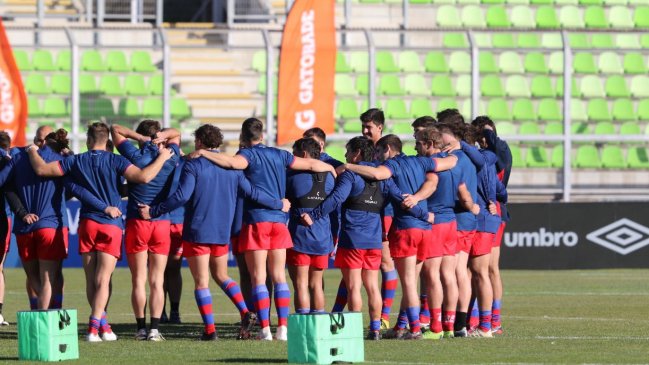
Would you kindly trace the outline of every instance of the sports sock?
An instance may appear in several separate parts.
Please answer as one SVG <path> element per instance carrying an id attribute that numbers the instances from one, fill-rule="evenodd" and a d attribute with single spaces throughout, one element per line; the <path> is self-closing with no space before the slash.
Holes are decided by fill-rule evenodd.
<path id="1" fill-rule="evenodd" d="M 107 318 L 107 312 L 105 311 L 103 311 L 100 320 L 100 328 L 102 332 L 106 333 L 110 333 L 112 332 L 111 327 L 108 323 Z"/>
<path id="2" fill-rule="evenodd" d="M 432 311 L 432 315 L 430 324 L 430 328 L 432 332 L 438 333 L 442 331 L 442 317 L 441 312 L 442 312 L 441 308 L 433 308 Z M 421 314 L 420 317 L 421 319 Z"/>
<path id="3" fill-rule="evenodd" d="M 501 324 L 500 314 L 501 310 L 501 300 L 494 300 L 492 304 L 492 320 L 491 318 L 492 328 L 494 328 L 500 326 Z"/>
<path id="4" fill-rule="evenodd" d="M 370 328 L 369 326 L 370 331 L 379 331 L 380 329 L 380 320 L 371 320 L 370 323 Z"/>
<path id="5" fill-rule="evenodd" d="M 278 283 L 274 285 L 275 296 L 274 299 L 278 320 L 278 326 L 287 326 L 288 317 L 290 305 L 290 291 L 287 283 Z"/>
<path id="6" fill-rule="evenodd" d="M 179 314 L 179 306 L 180 302 L 170 302 L 171 309 L 170 310 L 170 314 L 173 313 Z"/>
<path id="7" fill-rule="evenodd" d="M 28 298 L 29 300 L 30 310 L 36 310 L 38 307 L 38 298 L 36 297 L 30 297 Z"/>
<path id="8" fill-rule="evenodd" d="M 308 314 L 310 313 L 310 309 L 308 308 L 301 308 L 297 309 L 296 313 L 299 314 Z"/>
<path id="9" fill-rule="evenodd" d="M 98 334 L 99 324 L 100 320 L 94 317 L 90 316 L 89 319 L 88 333 L 91 334 Z"/>
<path id="10" fill-rule="evenodd" d="M 426 294 L 422 294 L 424 295 L 420 295 L 420 314 L 419 316 L 420 324 L 429 324 L 431 321 L 431 314 L 429 308 L 428 302 L 428 298 Z"/>
<path id="11" fill-rule="evenodd" d="M 214 318 L 213 316 L 212 299 L 211 294 L 208 288 L 202 288 L 194 291 L 195 295 L 195 299 L 205 327 L 205 333 L 210 334 L 215 332 Z"/>
<path id="12" fill-rule="evenodd" d="M 4 303 L 0 303 L 0 314 L 2 314 L 3 304 Z"/>
<path id="13" fill-rule="evenodd" d="M 323 310 L 325 309 L 314 309 L 309 311 L 311 312 L 309 313 L 314 314 L 318 314 L 327 313 Z"/>
<path id="14" fill-rule="evenodd" d="M 489 311 L 479 311 L 479 323 L 480 321 L 479 328 L 483 331 L 489 331 L 491 328 L 491 324 L 492 316 L 491 311 L 487 310 Z"/>
<path id="15" fill-rule="evenodd" d="M 61 309 L 63 304 L 63 296 L 62 294 L 58 294 L 53 296 L 50 304 L 50 309 Z"/>
<path id="16" fill-rule="evenodd" d="M 255 306 L 261 329 L 269 327 L 269 312 L 270 302 L 268 290 L 265 284 L 261 284 L 253 288 L 253 301 L 255 302 Z"/>
<path id="17" fill-rule="evenodd" d="M 150 330 L 158 330 L 160 321 L 160 318 L 150 317 Z"/>
<path id="18" fill-rule="evenodd" d="M 405 329 L 407 324 L 408 324 L 408 317 L 406 311 L 402 310 L 400 310 L 398 317 L 396 326 L 394 326 L 398 329 Z"/>
<path id="19" fill-rule="evenodd" d="M 408 307 L 406 311 L 411 333 L 419 332 L 421 331 L 419 319 L 419 314 L 420 308 L 418 307 Z"/>
<path id="20" fill-rule="evenodd" d="M 454 324 L 456 317 L 456 312 L 454 311 L 443 311 L 442 316 L 442 327 L 443 331 L 453 331 L 454 329 Z"/>
<path id="21" fill-rule="evenodd" d="M 478 302 L 476 298 L 472 303 L 472 304 L 469 321 L 469 325 L 472 327 L 476 327 L 479 323 L 479 311 Z"/>
<path id="22" fill-rule="evenodd" d="M 243 319 L 245 315 L 249 311 L 243 298 L 239 285 L 232 279 L 227 279 L 221 286 L 222 290 L 223 290 L 237 308 L 239 311 L 241 318 Z"/>
<path id="23" fill-rule="evenodd" d="M 382 284 L 381 293 L 383 302 L 382 303 L 382 313 L 381 315 L 382 319 L 389 321 L 391 309 L 396 292 L 398 281 L 398 276 L 396 270 L 382 272 Z"/>
<path id="24" fill-rule="evenodd" d="M 466 327 L 466 323 L 467 313 L 465 312 L 456 312 L 456 314 L 454 326 L 455 331 L 459 331 Z"/>
<path id="25" fill-rule="evenodd" d="M 338 289 L 337 295 L 335 301 L 335 303 L 331 311 L 334 312 L 342 312 L 344 309 L 347 303 L 348 297 L 348 293 L 344 280 L 341 280 Z"/>
<path id="26" fill-rule="evenodd" d="M 138 331 L 142 329 L 146 329 L 146 321 L 144 317 L 140 318 L 136 318 L 137 329 Z"/>

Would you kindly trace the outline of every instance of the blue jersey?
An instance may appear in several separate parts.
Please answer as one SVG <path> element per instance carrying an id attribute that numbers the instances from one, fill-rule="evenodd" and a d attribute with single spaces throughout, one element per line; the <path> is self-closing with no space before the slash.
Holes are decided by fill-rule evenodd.
<path id="1" fill-rule="evenodd" d="M 184 241 L 203 244 L 226 244 L 230 242 L 232 222 L 234 218 L 237 195 L 238 191 L 242 191 L 245 196 L 272 209 L 282 209 L 282 203 L 280 199 L 276 199 L 253 187 L 245 177 L 242 171 L 224 169 L 210 162 L 203 157 L 186 161 L 181 174 L 179 188 L 164 202 L 151 206 L 150 213 L 152 217 L 157 217 L 185 205 L 185 216 L 182 237 Z"/>
<path id="2" fill-rule="evenodd" d="M 321 152 L 320 157 L 320 161 L 322 161 L 331 165 L 335 168 L 336 168 L 342 165 L 344 163 L 340 161 L 327 154 L 326 152 Z"/>
<path id="3" fill-rule="evenodd" d="M 463 184 L 465 185 L 471 196 L 474 202 L 477 202 L 477 175 L 475 166 L 462 150 L 455 150 L 450 153 L 458 158 L 456 167 L 450 170 L 454 177 L 458 183 L 458 187 Z M 474 231 L 477 227 L 477 219 L 475 215 L 468 210 L 464 208 L 462 204 L 456 199 L 454 211 L 456 216 L 458 231 Z"/>
<path id="4" fill-rule="evenodd" d="M 178 144 L 170 144 L 168 147 L 174 152 L 173 156 L 165 162 L 163 166 L 155 178 L 148 183 L 144 184 L 134 183 L 128 183 L 128 190 L 127 219 L 136 219 L 140 218 L 138 211 L 138 204 L 152 205 L 162 202 L 169 196 L 170 188 L 172 184 L 174 171 L 180 155 Z M 133 164 L 141 169 L 151 164 L 159 156 L 159 150 L 157 146 L 151 142 L 147 142 L 143 144 L 142 148 L 137 148 L 127 140 L 125 140 L 117 146 L 118 151 Z M 169 220 L 169 215 L 163 215 L 158 220 Z"/>
<path id="5" fill-rule="evenodd" d="M 338 238 L 340 229 L 340 217 L 341 213 L 339 208 L 330 214 L 330 223 L 332 236 L 336 239 Z M 325 152 L 321 152 L 320 156 L 320 160 L 324 162 L 329 164 L 335 168 L 340 166 L 344 163 L 337 160 L 332 157 Z"/>
<path id="6" fill-rule="evenodd" d="M 438 181 L 436 190 L 427 200 L 428 211 L 434 213 L 434 224 L 451 222 L 456 220 L 454 210 L 456 199 L 457 199 L 458 183 L 452 172 L 452 170 L 458 167 L 456 165 L 453 169 L 437 173 Z M 440 153 L 431 157 L 435 158 L 440 158 L 447 157 L 448 153 Z"/>
<path id="7" fill-rule="evenodd" d="M 237 197 L 235 208 L 235 213 L 232 224 L 231 229 L 231 237 L 238 237 L 241 231 L 243 223 L 243 211 L 245 203 L 245 199 L 240 192 Z"/>
<path id="8" fill-rule="evenodd" d="M 436 168 L 436 163 L 433 158 L 429 157 L 411 156 L 400 154 L 384 162 L 383 166 L 387 167 L 390 171 L 393 179 L 398 188 L 404 193 L 412 195 L 417 192 L 425 181 L 426 172 L 434 172 Z M 397 229 L 406 229 L 411 228 L 430 229 L 431 225 L 427 222 L 416 218 L 409 214 L 399 205 L 394 205 L 394 223 Z M 417 204 L 421 209 L 427 211 L 427 206 L 426 201 L 421 201 Z"/>
<path id="9" fill-rule="evenodd" d="M 177 189 L 179 185 L 180 178 L 181 172 L 185 162 L 184 158 L 179 158 L 176 163 L 176 166 L 174 171 L 172 184 L 169 190 L 169 196 L 171 196 Z M 169 213 L 169 217 L 172 224 L 182 224 L 184 221 L 184 213 L 185 211 L 184 206 L 178 207 L 180 208 L 175 209 Z"/>
<path id="10" fill-rule="evenodd" d="M 341 217 L 341 231 L 338 243 L 340 247 L 352 249 L 382 249 L 381 212 L 373 212 L 347 208 L 343 203 L 349 199 L 360 196 L 365 188 L 366 182 L 361 176 L 350 171 L 346 171 L 338 177 L 334 189 L 327 199 L 309 213 L 314 222 L 326 216 L 342 204 Z M 384 199 L 384 203 L 391 199 L 395 204 L 400 204 L 403 200 L 402 193 L 391 179 L 380 181 L 380 191 Z M 427 211 L 416 205 L 409 213 L 423 220 L 427 219 Z M 374 164 L 361 162 L 360 165 L 374 166 Z"/>
<path id="11" fill-rule="evenodd" d="M 501 221 L 500 216 L 491 214 L 488 209 L 490 201 L 496 203 L 496 189 L 499 182 L 496 171 L 496 166 L 497 156 L 492 152 L 485 149 L 479 150 L 473 146 L 471 146 L 462 141 L 462 149 L 476 166 L 478 183 L 477 187 L 478 197 L 476 202 L 480 207 L 480 213 L 477 218 L 477 230 L 483 232 L 496 233 L 500 225 Z"/>
<path id="12" fill-rule="evenodd" d="M 279 200 L 285 197 L 286 183 L 286 169 L 290 167 L 294 161 L 294 156 L 290 153 L 286 151 L 266 146 L 262 144 L 258 144 L 248 148 L 241 149 L 237 154 L 243 157 L 248 161 L 248 166 L 245 170 L 245 175 L 255 187 L 272 197 Z M 287 219 L 287 215 L 279 210 L 270 210 L 259 205 L 247 198 L 244 207 L 244 213 L 243 222 L 248 223 L 269 222 L 286 223 Z"/>
<path id="13" fill-rule="evenodd" d="M 116 155 L 111 152 L 100 150 L 93 150 L 80 154 L 66 157 L 59 162 L 61 170 L 65 175 L 69 174 L 73 181 L 108 206 L 121 207 L 121 197 L 118 190 L 118 185 L 121 184 L 121 177 L 126 170 L 132 165 L 127 159 L 122 156 Z M 123 220 L 121 217 L 113 219 L 106 215 L 101 211 L 87 204 L 82 201 L 80 216 L 82 218 L 90 219 L 98 223 L 114 225 L 123 228 Z"/>
<path id="14" fill-rule="evenodd" d="M 330 216 L 326 216 L 314 222 L 312 226 L 308 227 L 301 224 L 300 218 L 302 213 L 309 212 L 329 195 L 334 187 L 335 181 L 332 175 L 328 173 L 289 172 L 287 179 L 287 197 L 291 202 L 290 220 L 288 226 L 294 245 L 293 250 L 306 254 L 321 255 L 328 254 L 333 251 L 333 239 L 331 229 Z M 322 178 L 320 185 L 314 187 L 314 179 Z M 300 203 L 308 199 L 305 204 Z M 317 190 L 319 186 L 323 191 Z"/>

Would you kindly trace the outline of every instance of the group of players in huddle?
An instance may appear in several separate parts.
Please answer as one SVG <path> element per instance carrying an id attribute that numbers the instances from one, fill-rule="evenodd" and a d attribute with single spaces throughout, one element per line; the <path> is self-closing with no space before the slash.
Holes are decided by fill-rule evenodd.
<path id="1" fill-rule="evenodd" d="M 0 133 L 0 146 L 4 152 L 0 172 L 1 192 L 15 216 L 13 227 L 27 279 L 26 287 L 32 309 L 61 308 L 63 301 L 62 261 L 67 257 L 68 235 L 65 201 L 73 196 L 80 200 L 79 249 L 85 273 L 87 298 L 91 308 L 86 339 L 91 342 L 117 340 L 106 318 L 113 270 L 121 255 L 123 231 L 126 257 L 132 276 L 131 300 L 137 324 L 136 340 L 163 341 L 158 327 L 161 322 L 180 323 L 181 257 L 187 260 L 194 282 L 195 299 L 204 324 L 201 340 L 217 339 L 209 282 L 211 276 L 237 308 L 242 319 L 238 339 L 286 340 L 291 293 L 285 275 L 287 265 L 294 292 L 294 311 L 300 314 L 325 313 L 323 273 L 333 253 L 342 277 L 332 312 L 362 310 L 361 287 L 366 289 L 370 320 L 367 338 L 432 339 L 469 336 L 486 337 L 503 332 L 500 323 L 501 282 L 498 268 L 500 240 L 508 217 L 506 187 L 512 163 L 508 145 L 497 137 L 494 123 L 487 117 L 478 117 L 468 125 L 456 109 L 447 109 L 432 117 L 420 117 L 412 123 L 418 156 L 405 156 L 398 135 L 382 135 L 385 122 L 382 110 L 372 108 L 360 116 L 363 135 L 347 141 L 344 163 L 324 153 L 326 135 L 319 127 L 308 130 L 293 145 L 293 153 L 263 145 L 263 124 L 253 117 L 243 121 L 237 155 L 231 156 L 219 151 L 224 141 L 220 128 L 207 124 L 194 132 L 195 151 L 183 157 L 179 131 L 161 128 L 159 121 L 143 120 L 134 131 L 122 126 L 92 123 L 87 130 L 87 152 L 74 155 L 70 150 L 66 131 L 40 127 L 30 147 L 10 149 L 7 133 Z M 389 320 L 398 280 L 403 290 L 396 326 L 391 327 Z M 240 276 L 239 284 L 228 275 L 227 262 L 230 248 L 237 259 Z M 270 301 L 273 297 L 278 320 L 275 336 L 270 330 Z M 120 207 L 122 196 L 128 196 L 125 225 Z M 4 291 L 4 278 L 0 284 L 0 316 Z M 171 309 L 167 317 L 165 307 L 167 292 Z M 150 316 L 148 330 L 145 317 L 147 302 Z M 261 328 L 255 337 L 251 333 L 256 323 Z M 10 219 L 0 219 L 7 227 L 11 227 Z M 380 289 L 378 281 L 379 268 L 383 277 Z M 8 236 L 5 245 L 5 255 L 9 248 Z"/>

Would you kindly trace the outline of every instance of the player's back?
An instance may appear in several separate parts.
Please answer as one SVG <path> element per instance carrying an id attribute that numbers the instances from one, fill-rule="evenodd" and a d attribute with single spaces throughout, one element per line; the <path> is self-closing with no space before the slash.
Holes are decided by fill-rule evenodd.
<path id="1" fill-rule="evenodd" d="M 453 169 L 445 171 L 437 172 L 438 182 L 435 192 L 427 199 L 428 211 L 435 213 L 435 223 L 445 223 L 455 220 L 454 208 L 457 195 L 458 180 L 454 176 L 452 171 L 455 167 Z M 440 158 L 446 157 L 449 155 L 445 153 L 440 153 L 431 157 Z"/>
<path id="2" fill-rule="evenodd" d="M 457 156 L 458 160 L 455 168 L 450 170 L 454 177 L 458 180 L 458 184 L 464 183 L 471 196 L 473 201 L 477 203 L 478 196 L 477 191 L 477 174 L 475 166 L 462 150 L 456 150 L 451 152 L 452 155 Z M 475 230 L 477 222 L 475 215 L 463 207 L 458 198 L 456 200 L 455 209 L 454 208 L 458 224 L 458 230 L 465 231 L 470 231 Z"/>
<path id="3" fill-rule="evenodd" d="M 433 159 L 429 157 L 413 156 L 408 156 L 401 154 L 384 162 L 383 165 L 387 167 L 391 170 L 393 179 L 397 187 L 405 194 L 414 194 L 419 190 L 425 181 L 426 177 L 426 171 L 435 171 L 435 163 Z M 393 207 L 395 214 L 395 222 L 398 229 L 417 228 L 426 229 L 430 228 L 430 224 L 414 217 L 406 213 L 399 205 Z M 421 201 L 417 204 L 424 210 L 427 209 L 426 201 Z"/>
<path id="4" fill-rule="evenodd" d="M 351 188 L 347 200 L 342 204 L 341 215 L 341 228 L 340 232 L 339 245 L 346 248 L 373 249 L 381 248 L 382 243 L 381 222 L 381 211 L 384 205 L 385 199 L 383 193 L 383 182 L 365 180 L 361 176 L 350 171 L 347 171 L 340 175 L 339 179 L 343 183 L 350 184 Z M 359 163 L 362 165 L 375 166 L 370 163 Z"/>

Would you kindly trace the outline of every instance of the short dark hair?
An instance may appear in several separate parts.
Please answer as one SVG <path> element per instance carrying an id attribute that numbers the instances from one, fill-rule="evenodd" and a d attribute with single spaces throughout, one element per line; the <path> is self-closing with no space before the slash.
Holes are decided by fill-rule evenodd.
<path id="1" fill-rule="evenodd" d="M 87 141 L 89 146 L 93 146 L 99 143 L 106 143 L 109 139 L 109 129 L 108 125 L 102 122 L 96 122 L 91 124 L 88 128 L 87 135 Z"/>
<path id="2" fill-rule="evenodd" d="M 475 126 L 471 125 L 467 125 L 463 138 L 468 144 L 473 145 L 477 142 L 479 143 L 481 139 L 481 133 Z"/>
<path id="3" fill-rule="evenodd" d="M 411 126 L 416 129 L 417 128 L 426 128 L 433 127 L 436 123 L 437 121 L 431 116 L 423 116 L 414 120 Z"/>
<path id="4" fill-rule="evenodd" d="M 209 149 L 218 148 L 222 145 L 223 141 L 223 135 L 220 129 L 213 125 L 209 124 L 205 124 L 196 129 L 194 133 L 195 138 L 200 141 L 203 146 Z"/>
<path id="5" fill-rule="evenodd" d="M 4 131 L 0 131 L 0 148 L 4 149 L 5 150 L 9 149 L 11 145 L 11 139 L 8 133 Z"/>
<path id="6" fill-rule="evenodd" d="M 323 141 L 324 142 L 326 142 L 326 133 L 322 129 L 318 127 L 314 127 L 307 130 L 303 133 L 303 137 L 306 138 L 310 138 L 315 137 Z"/>
<path id="7" fill-rule="evenodd" d="M 393 134 L 389 134 L 385 136 L 384 136 L 380 139 L 377 142 L 376 146 L 385 149 L 389 146 L 390 148 L 398 153 L 401 153 L 403 144 L 399 137 Z"/>
<path id="8" fill-rule="evenodd" d="M 453 120 L 457 120 L 458 116 L 464 121 L 462 116 L 458 109 L 452 108 L 447 108 L 437 113 L 437 120 L 444 123 L 449 122 L 448 118 L 453 118 Z"/>
<path id="9" fill-rule="evenodd" d="M 306 152 L 308 156 L 314 159 L 320 159 L 320 151 L 321 149 L 319 143 L 314 139 L 309 137 L 307 138 L 302 138 L 295 141 L 293 145 L 293 155 L 299 154 L 301 158 L 302 153 Z"/>
<path id="10" fill-rule="evenodd" d="M 361 160 L 367 162 L 373 161 L 374 149 L 374 145 L 371 139 L 364 136 L 357 136 L 348 141 L 345 147 L 350 151 L 354 153 L 360 151 Z"/>
<path id="11" fill-rule="evenodd" d="M 494 131 L 495 134 L 497 135 L 495 123 L 487 116 L 478 116 L 472 121 L 471 125 L 477 128 L 480 132 L 483 131 L 485 126 L 487 125 L 491 127 Z"/>
<path id="12" fill-rule="evenodd" d="M 155 134 L 161 131 L 161 126 L 159 121 L 151 120 L 147 119 L 140 122 L 135 132 L 146 137 L 154 138 Z"/>
<path id="13" fill-rule="evenodd" d="M 263 123 L 259 119 L 255 118 L 247 118 L 242 124 L 240 136 L 240 141 L 243 142 L 248 143 L 261 140 L 263 136 Z"/>
<path id="14" fill-rule="evenodd" d="M 45 137 L 45 141 L 46 145 L 59 154 L 63 149 L 69 149 L 69 141 L 67 137 L 68 133 L 65 129 L 62 128 L 50 133 Z"/>
<path id="15" fill-rule="evenodd" d="M 452 135 L 459 141 L 463 139 L 465 134 L 466 127 L 465 123 L 461 124 L 451 123 L 441 122 L 443 123 L 438 123 L 434 126 L 439 130 L 440 133 L 447 133 Z"/>
<path id="16" fill-rule="evenodd" d="M 434 127 L 425 128 L 420 130 L 416 133 L 416 140 L 430 143 L 436 148 L 441 149 L 443 146 L 443 142 L 440 131 Z"/>
<path id="17" fill-rule="evenodd" d="M 366 111 L 360 115 L 360 119 L 362 123 L 365 123 L 372 122 L 376 125 L 379 126 L 379 125 L 383 126 L 385 123 L 385 119 L 384 114 L 382 110 L 377 108 L 371 108 Z"/>

